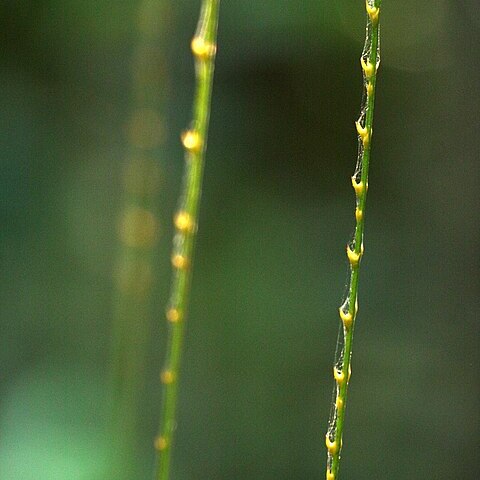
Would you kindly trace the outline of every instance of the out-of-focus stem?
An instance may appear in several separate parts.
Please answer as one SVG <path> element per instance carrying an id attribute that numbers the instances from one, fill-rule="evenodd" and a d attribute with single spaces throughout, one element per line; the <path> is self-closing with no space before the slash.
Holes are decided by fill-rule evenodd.
<path id="1" fill-rule="evenodd" d="M 144 376 L 149 334 L 151 327 L 151 293 L 155 282 L 154 263 L 159 227 L 157 212 L 157 202 L 160 185 L 161 161 L 166 138 L 165 121 L 163 115 L 167 99 L 166 60 L 165 47 L 170 23 L 167 18 L 169 6 L 167 0 L 142 0 L 139 6 L 137 22 L 137 37 L 132 58 L 132 105 L 126 130 L 127 144 L 123 175 L 123 197 L 118 232 L 119 245 L 115 262 L 110 377 L 112 386 L 111 421 L 110 433 L 115 451 L 111 476 L 131 479 L 135 474 L 135 460 L 138 456 L 138 434 L 140 406 L 145 380 Z"/>

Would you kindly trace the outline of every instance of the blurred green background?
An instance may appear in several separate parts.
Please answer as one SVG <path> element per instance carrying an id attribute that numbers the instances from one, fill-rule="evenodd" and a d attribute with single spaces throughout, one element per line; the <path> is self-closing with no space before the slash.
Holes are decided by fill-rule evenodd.
<path id="1" fill-rule="evenodd" d="M 359 59 L 364 37 L 364 3 L 359 0 L 328 1 L 247 0 L 222 3 L 208 156 L 184 359 L 173 480 L 210 479 L 324 479 L 324 440 L 333 384 L 331 371 L 338 325 L 337 310 L 348 274 L 344 247 L 354 226 L 354 197 L 349 178 L 355 166 L 356 142 L 355 125 L 362 91 Z M 118 246 L 116 225 L 123 203 L 121 172 L 128 145 L 123 131 L 132 107 L 131 61 L 137 39 L 136 23 L 138 0 L 3 0 L 0 7 L 0 194 L 1 198 L 0 473 L 1 480 L 108 480 L 115 449 L 107 433 L 109 341 L 112 321 L 113 267 Z M 364 257 L 342 467 L 343 479 L 479 479 L 478 218 L 479 9 L 474 0 L 384 1 L 382 17 L 382 61 L 379 78 Z M 168 298 L 171 222 L 184 164 L 178 133 L 188 125 L 194 82 L 189 42 L 195 28 L 200 1 L 175 0 L 168 19 L 169 41 L 158 47 L 167 60 L 168 101 L 162 114 L 168 120 L 167 143 L 158 153 L 161 177 L 157 211 L 161 235 L 154 255 L 157 274 L 147 344 L 147 372 L 141 389 L 134 479 L 152 478 L 161 391 L 158 378 L 166 345 L 165 305 Z"/>

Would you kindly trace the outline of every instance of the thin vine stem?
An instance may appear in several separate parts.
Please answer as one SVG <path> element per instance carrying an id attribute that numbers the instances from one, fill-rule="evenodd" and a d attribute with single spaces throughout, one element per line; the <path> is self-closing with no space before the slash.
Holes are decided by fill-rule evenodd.
<path id="1" fill-rule="evenodd" d="M 173 274 L 170 299 L 166 314 L 169 325 L 169 338 L 165 365 L 161 375 L 163 386 L 163 409 L 159 435 L 156 439 L 155 446 L 158 452 L 158 463 L 156 475 L 157 480 L 169 480 L 176 416 L 179 374 L 184 336 L 185 321 L 191 282 L 194 249 L 198 220 L 198 213 L 201 194 L 213 82 L 218 19 L 220 0 L 203 0 L 200 16 L 196 32 L 191 43 L 191 48 L 195 59 L 196 87 L 193 109 L 193 119 L 189 129 L 182 134 L 182 141 L 185 151 L 185 171 L 179 207 L 174 219 L 176 233 L 174 237 L 172 258 Z"/>
<path id="2" fill-rule="evenodd" d="M 159 219 L 157 209 L 166 136 L 164 111 L 168 102 L 168 80 L 165 75 L 166 47 L 170 33 L 170 23 L 163 20 L 169 15 L 170 7 L 168 0 L 141 0 L 135 20 L 136 30 L 135 46 L 131 61 L 132 84 L 131 89 L 131 109 L 126 130 L 126 155 L 122 178 L 123 190 L 123 204 L 118 226 L 118 244 L 113 275 L 114 283 L 109 375 L 111 394 L 109 431 L 115 448 L 110 475 L 118 480 L 131 478 L 136 475 L 139 441 L 139 422 L 145 375 L 150 322 L 152 314 L 152 294 L 156 281 L 155 269 L 156 249 L 159 238 Z"/>
<path id="3" fill-rule="evenodd" d="M 327 454 L 326 480 L 338 480 L 343 437 L 348 386 L 351 372 L 351 360 L 355 322 L 358 311 L 358 295 L 360 264 L 364 249 L 363 242 L 366 203 L 368 187 L 368 178 L 371 153 L 371 144 L 373 129 L 374 108 L 377 73 L 380 60 L 379 51 L 379 20 L 381 0 L 366 0 L 367 21 L 366 38 L 365 46 L 361 58 L 365 91 L 360 117 L 356 124 L 359 142 L 359 151 L 357 167 L 352 179 L 356 197 L 356 208 L 355 213 L 356 221 L 355 232 L 352 240 L 347 246 L 347 255 L 350 265 L 350 280 L 347 296 L 339 311 L 343 333 L 340 337 L 343 342 L 343 348 L 339 349 L 339 355 L 334 364 L 335 397 L 326 438 Z"/>

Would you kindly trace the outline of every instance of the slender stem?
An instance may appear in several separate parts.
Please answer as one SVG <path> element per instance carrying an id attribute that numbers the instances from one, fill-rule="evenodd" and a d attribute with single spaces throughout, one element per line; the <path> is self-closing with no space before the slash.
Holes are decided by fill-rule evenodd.
<path id="1" fill-rule="evenodd" d="M 365 46 L 361 59 L 365 91 L 360 118 L 356 123 L 359 141 L 359 153 L 357 167 L 352 182 L 356 195 L 356 223 L 355 232 L 352 240 L 347 246 L 347 255 L 350 265 L 350 282 L 346 300 L 339 309 L 343 332 L 343 346 L 334 366 L 335 390 L 335 400 L 326 437 L 326 443 L 328 452 L 326 480 L 337 480 L 340 463 L 345 416 L 348 387 L 351 370 L 351 360 L 355 322 L 358 309 L 357 301 L 361 258 L 363 254 L 363 240 L 369 168 L 370 159 L 375 96 L 376 80 L 379 63 L 379 17 L 381 0 L 366 0 L 367 18 L 367 30 Z"/>
<path id="2" fill-rule="evenodd" d="M 164 386 L 163 411 L 159 435 L 155 442 L 158 455 L 157 480 L 168 480 L 169 476 L 176 417 L 178 384 L 184 334 L 184 329 L 191 279 L 194 248 L 197 226 L 206 148 L 214 70 L 218 16 L 220 0 L 203 0 L 199 22 L 191 46 L 195 58 L 196 76 L 196 90 L 193 108 L 193 120 L 189 128 L 182 136 L 182 142 L 185 149 L 185 173 L 179 207 L 174 220 L 176 231 L 173 243 L 172 263 L 173 267 L 173 275 L 170 300 L 166 315 L 170 326 L 166 360 L 161 379 Z"/>
<path id="3" fill-rule="evenodd" d="M 126 155 L 123 176 L 123 204 L 119 226 L 118 250 L 115 261 L 113 307 L 112 338 L 110 357 L 110 379 L 112 394 L 110 409 L 110 433 L 115 454 L 110 475 L 116 479 L 131 478 L 137 475 L 135 460 L 138 456 L 138 432 L 151 314 L 151 295 L 156 279 L 154 273 L 155 247 L 158 240 L 158 219 L 156 209 L 159 190 L 160 166 L 165 141 L 163 112 L 167 101 L 167 83 L 164 72 L 165 54 L 164 50 L 169 31 L 169 22 L 163 21 L 169 10 L 169 1 L 143 0 L 139 3 L 135 48 L 132 57 L 132 106 L 128 122 Z"/>

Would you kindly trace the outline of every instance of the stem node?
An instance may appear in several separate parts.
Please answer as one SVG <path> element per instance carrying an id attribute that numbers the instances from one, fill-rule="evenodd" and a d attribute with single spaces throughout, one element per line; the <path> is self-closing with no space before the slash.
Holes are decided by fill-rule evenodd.
<path id="1" fill-rule="evenodd" d="M 326 476 L 327 480 L 334 480 L 338 478 L 344 426 L 348 387 L 351 374 L 351 359 L 353 343 L 353 335 L 358 309 L 358 292 L 360 261 L 364 252 L 363 241 L 366 199 L 368 188 L 368 178 L 373 130 L 373 116 L 374 110 L 376 78 L 379 61 L 379 24 L 380 0 L 366 0 L 367 18 L 367 34 L 364 48 L 360 60 L 363 73 L 366 93 L 361 109 L 361 117 L 356 123 L 359 145 L 359 157 L 356 171 L 351 179 L 356 197 L 356 208 L 355 213 L 356 223 L 354 236 L 352 240 L 347 246 L 346 252 L 350 265 L 350 277 L 348 289 L 348 296 L 339 310 L 340 318 L 343 325 L 343 337 L 339 339 L 340 348 L 336 357 L 334 367 L 335 391 L 335 403 L 331 414 L 327 438 L 327 469 Z M 336 446 L 334 447 L 330 439 L 335 439 Z"/>
<path id="2" fill-rule="evenodd" d="M 173 242 L 173 252 L 171 260 L 174 267 L 171 286 L 171 294 L 166 316 L 169 323 L 169 338 L 166 356 L 165 369 L 161 375 L 163 386 L 163 408 L 159 438 L 167 439 L 164 448 L 158 449 L 158 465 L 155 480 L 170 480 L 171 458 L 175 432 L 178 390 L 178 378 L 181 364 L 186 314 L 188 303 L 192 273 L 192 266 L 198 221 L 198 217 L 201 194 L 213 83 L 217 28 L 220 0 L 203 0 L 197 31 L 191 43 L 192 52 L 195 58 L 196 76 L 196 86 L 193 107 L 193 116 L 190 128 L 181 135 L 181 140 L 185 150 L 185 171 L 179 208 L 174 218 L 176 232 Z"/>

